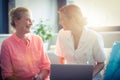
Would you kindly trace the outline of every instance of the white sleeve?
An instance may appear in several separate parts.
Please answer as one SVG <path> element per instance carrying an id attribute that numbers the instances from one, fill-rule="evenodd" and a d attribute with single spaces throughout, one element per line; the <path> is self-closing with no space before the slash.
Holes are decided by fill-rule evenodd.
<path id="1" fill-rule="evenodd" d="M 97 62 L 104 62 L 105 61 L 105 57 L 104 44 L 103 39 L 101 35 L 97 35 L 97 37 L 94 44 L 93 48 L 93 52 L 94 58 Z"/>
<path id="2" fill-rule="evenodd" d="M 63 57 L 62 50 L 61 38 L 62 38 L 60 33 L 59 31 L 57 38 L 56 45 L 55 54 L 59 56 Z"/>

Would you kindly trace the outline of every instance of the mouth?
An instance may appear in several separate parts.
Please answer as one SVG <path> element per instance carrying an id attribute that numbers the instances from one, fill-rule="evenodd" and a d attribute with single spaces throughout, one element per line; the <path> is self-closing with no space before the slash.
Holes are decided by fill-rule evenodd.
<path id="1" fill-rule="evenodd" d="M 32 27 L 30 26 L 26 26 L 27 29 L 30 29 Z"/>

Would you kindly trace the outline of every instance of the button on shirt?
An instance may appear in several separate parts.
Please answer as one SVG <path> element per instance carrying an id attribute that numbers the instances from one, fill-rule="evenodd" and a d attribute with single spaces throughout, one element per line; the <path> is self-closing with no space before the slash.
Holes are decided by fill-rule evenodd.
<path id="1" fill-rule="evenodd" d="M 96 60 L 98 62 L 104 62 L 105 58 L 104 51 L 104 45 L 103 40 L 101 35 L 92 30 L 87 29 L 89 28 L 84 28 L 84 30 L 83 31 L 80 39 L 79 42 L 77 49 L 74 49 L 74 43 L 73 34 L 72 36 L 71 31 L 64 31 L 63 29 L 59 31 L 59 32 L 56 45 L 56 53 L 57 55 L 65 58 L 66 59 L 66 63 L 71 64 L 88 64 L 95 65 Z"/>
<path id="2" fill-rule="evenodd" d="M 16 36 L 16 34 L 13 34 L 11 37 L 5 40 L 4 41 L 1 48 L 1 60 L 2 74 L 3 78 L 4 78 L 14 75 L 21 78 L 23 80 L 31 80 L 33 76 L 37 74 L 43 69 L 48 69 L 49 71 L 50 67 L 50 62 L 47 55 L 45 53 L 43 47 L 42 41 L 40 37 L 38 36 L 34 36 L 36 35 L 29 34 L 29 37 L 27 41 L 27 45 L 25 44 L 24 43 L 21 39 Z"/>

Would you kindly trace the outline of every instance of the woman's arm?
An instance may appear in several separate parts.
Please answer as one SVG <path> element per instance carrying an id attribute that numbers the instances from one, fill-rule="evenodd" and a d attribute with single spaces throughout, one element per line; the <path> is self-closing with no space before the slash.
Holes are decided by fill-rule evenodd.
<path id="1" fill-rule="evenodd" d="M 93 77 L 97 75 L 97 73 L 99 73 L 104 67 L 104 62 L 97 62 L 96 66 L 94 68 L 93 73 Z"/>
<path id="2" fill-rule="evenodd" d="M 22 80 L 20 78 L 13 76 L 9 76 L 11 77 L 6 77 L 5 80 Z"/>
<path id="3" fill-rule="evenodd" d="M 64 64 L 65 62 L 65 61 L 64 57 L 59 57 L 59 62 L 60 64 Z"/>
<path id="4" fill-rule="evenodd" d="M 104 44 L 104 43 L 103 39 L 101 35 L 98 35 L 95 40 L 94 42 L 93 51 L 93 55 L 94 59 L 96 62 L 93 72 L 93 77 L 103 69 L 105 64 L 104 65 L 105 57 Z"/>
<path id="5" fill-rule="evenodd" d="M 17 80 L 15 79 L 14 78 L 12 75 L 13 75 L 13 71 L 12 67 L 11 60 L 9 53 L 10 53 L 8 48 L 6 44 L 8 43 L 4 42 L 3 41 L 1 48 L 1 53 L 0 57 L 1 65 L 2 74 L 2 78 L 6 80 Z"/>

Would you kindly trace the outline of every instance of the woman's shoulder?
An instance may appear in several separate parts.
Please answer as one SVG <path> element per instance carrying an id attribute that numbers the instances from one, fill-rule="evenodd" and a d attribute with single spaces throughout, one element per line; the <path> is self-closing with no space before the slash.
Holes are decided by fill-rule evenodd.
<path id="1" fill-rule="evenodd" d="M 90 29 L 88 29 L 88 36 L 95 39 L 102 39 L 102 35 L 98 32 L 94 30 Z"/>
<path id="2" fill-rule="evenodd" d="M 42 38 L 38 35 L 34 34 L 30 34 L 32 38 L 39 38 L 37 39 Z"/>
<path id="3" fill-rule="evenodd" d="M 9 46 L 13 40 L 12 39 L 12 35 L 11 35 L 2 41 L 2 45 L 8 45 Z"/>
<path id="4" fill-rule="evenodd" d="M 102 35 L 98 32 L 92 29 L 88 29 L 89 34 L 92 36 L 100 36 Z"/>
<path id="5" fill-rule="evenodd" d="M 32 40 L 41 41 L 42 41 L 42 39 L 39 35 L 33 34 L 31 34 L 31 36 Z"/>
<path id="6" fill-rule="evenodd" d="M 98 32 L 92 29 L 88 28 L 87 29 L 89 32 L 90 33 L 94 35 L 97 35 L 98 33 Z"/>

